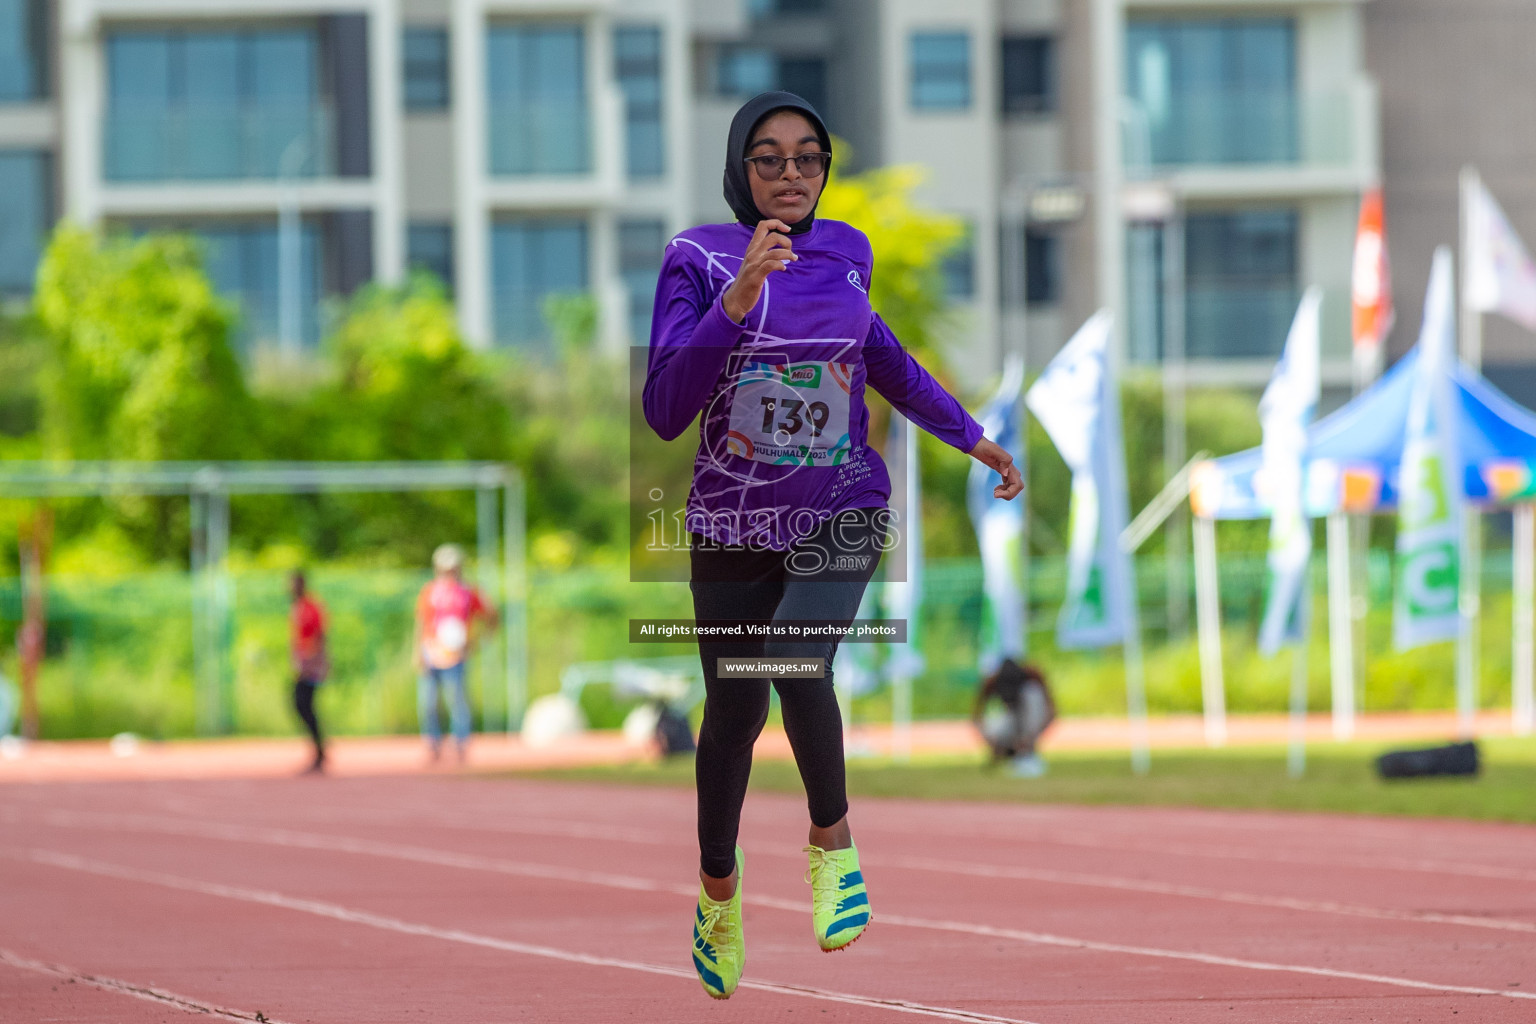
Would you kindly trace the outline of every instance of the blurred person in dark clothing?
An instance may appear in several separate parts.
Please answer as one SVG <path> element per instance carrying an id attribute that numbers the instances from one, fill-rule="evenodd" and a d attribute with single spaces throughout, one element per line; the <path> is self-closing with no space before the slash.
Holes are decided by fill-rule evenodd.
<path id="1" fill-rule="evenodd" d="M 1056 709 L 1045 678 L 1038 668 L 1007 658 L 999 665 L 996 671 L 983 680 L 977 695 L 972 718 L 977 729 L 990 748 L 993 765 L 1007 761 L 1010 773 L 1022 777 L 1040 777 L 1047 768 L 1037 753 L 1037 745 L 1042 735 L 1055 719 Z"/>
<path id="2" fill-rule="evenodd" d="M 318 774 L 324 772 L 325 756 L 322 736 L 314 708 L 315 691 L 325 680 L 330 669 L 326 648 L 326 623 L 323 608 L 308 592 L 306 577 L 302 571 L 297 571 L 291 577 L 291 652 L 296 677 L 293 690 L 293 702 L 295 710 L 311 736 L 315 756 L 304 774 Z"/>

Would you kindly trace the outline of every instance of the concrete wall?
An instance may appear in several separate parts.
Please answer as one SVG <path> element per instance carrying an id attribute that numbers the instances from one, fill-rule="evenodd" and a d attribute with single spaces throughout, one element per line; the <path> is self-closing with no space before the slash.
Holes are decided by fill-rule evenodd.
<path id="1" fill-rule="evenodd" d="M 1528 246 L 1536 242 L 1536 88 L 1536 4 L 1525 0 L 1375 0 L 1364 8 L 1366 62 L 1381 84 L 1383 176 L 1388 242 L 1398 316 L 1390 344 L 1390 354 L 1397 357 L 1416 341 L 1433 248 L 1439 244 L 1458 245 L 1457 175 L 1462 165 L 1472 161 Z M 1483 360 L 1497 382 L 1511 363 L 1536 368 L 1536 337 L 1500 317 L 1490 315 L 1484 321 Z M 1526 405 L 1536 401 L 1536 383 L 1529 370 L 1505 377 Z"/>

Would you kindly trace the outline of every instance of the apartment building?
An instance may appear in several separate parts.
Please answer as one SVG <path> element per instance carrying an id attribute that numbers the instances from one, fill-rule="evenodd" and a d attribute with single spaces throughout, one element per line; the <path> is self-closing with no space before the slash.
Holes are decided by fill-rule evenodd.
<path id="1" fill-rule="evenodd" d="M 246 344 L 309 343 L 319 332 L 326 297 L 426 266 L 450 283 L 466 333 L 476 344 L 546 345 L 545 298 L 574 290 L 596 296 L 608 345 L 644 339 L 660 250 L 676 229 L 727 215 L 718 187 L 726 124 L 742 97 L 780 87 L 808 97 L 847 146 L 840 169 L 916 162 L 928 170 L 918 198 L 963 220 L 967 237 L 946 259 L 955 373 L 979 385 L 1015 350 L 1039 367 L 1093 309 L 1106 304 L 1121 313 L 1123 358 L 1132 365 L 1178 364 L 1187 380 L 1258 384 L 1267 376 L 1303 288 L 1324 288 L 1324 374 L 1335 385 L 1348 382 L 1348 296 L 1352 238 L 1360 190 L 1384 180 L 1402 322 L 1411 322 L 1430 235 L 1454 217 L 1452 160 L 1498 155 L 1488 177 L 1520 227 L 1527 210 L 1514 175 L 1536 135 L 1511 139 L 1494 116 L 1468 116 L 1441 130 L 1424 121 L 1425 96 L 1472 111 L 1497 80 L 1525 88 L 1512 40 L 1536 26 L 1536 10 L 1505 0 L 1467 0 L 1460 7 L 1481 17 L 1446 19 L 1433 0 L 552 0 L 0 0 L 0 293 L 25 294 L 43 233 L 58 215 L 133 231 L 172 225 L 206 237 L 214 280 L 243 306 Z M 1490 361 L 1524 357 L 1494 333 Z M 1431 55 L 1453 44 L 1467 62 L 1436 61 Z"/>
<path id="2" fill-rule="evenodd" d="M 369 280 L 398 280 L 412 265 L 433 269 L 452 287 L 468 337 L 481 344 L 540 345 L 548 339 L 540 311 L 547 296 L 579 290 L 596 296 L 611 344 L 644 330 L 653 278 L 666 237 L 688 224 L 687 61 L 683 0 L 531 2 L 517 0 L 0 0 L 0 186 L 0 280 L 0 289 L 15 295 L 28 290 L 44 233 L 57 215 L 128 232 L 173 227 L 206 240 L 211 277 L 241 308 L 246 345 L 313 344 L 327 303 Z"/>

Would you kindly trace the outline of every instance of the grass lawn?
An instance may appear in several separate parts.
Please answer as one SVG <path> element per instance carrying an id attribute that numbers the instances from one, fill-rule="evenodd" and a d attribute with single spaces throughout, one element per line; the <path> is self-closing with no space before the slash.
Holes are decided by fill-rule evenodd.
<path id="1" fill-rule="evenodd" d="M 1049 772 L 1043 779 L 1022 780 L 981 767 L 979 756 L 918 759 L 904 765 L 884 758 L 849 759 L 849 795 L 951 800 L 1118 805 L 1151 805 L 1429 816 L 1525 823 L 1536 823 L 1536 739 L 1493 738 L 1481 741 L 1482 774 L 1475 778 L 1382 781 L 1374 772 L 1374 757 L 1390 746 L 1377 743 L 1329 743 L 1309 747 L 1304 778 L 1288 778 L 1284 746 L 1154 750 L 1150 775 L 1134 777 L 1126 753 L 1073 751 L 1048 754 Z M 692 759 L 680 758 L 667 763 L 601 768 L 564 769 L 522 774 L 544 778 L 647 785 L 693 786 Z M 752 788 L 757 791 L 803 792 L 793 762 L 760 760 L 754 765 Z"/>

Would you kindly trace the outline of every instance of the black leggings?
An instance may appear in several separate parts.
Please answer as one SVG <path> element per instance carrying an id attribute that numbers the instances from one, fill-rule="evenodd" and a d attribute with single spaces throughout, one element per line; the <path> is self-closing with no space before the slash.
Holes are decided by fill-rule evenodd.
<path id="1" fill-rule="evenodd" d="M 717 672 L 717 658 L 823 658 L 828 669 L 824 679 L 773 679 L 780 700 L 784 724 L 807 795 L 811 823 L 825 829 L 848 813 L 841 714 L 833 687 L 831 665 L 838 643 L 834 637 L 800 642 L 778 640 L 700 641 L 699 646 L 706 687 L 706 702 L 696 758 L 698 826 L 702 871 L 720 879 L 735 871 L 735 845 L 756 742 L 769 714 L 769 680 L 763 678 L 721 679 Z M 807 620 L 845 624 L 855 618 L 865 587 L 875 570 L 884 538 L 884 510 L 856 509 L 840 513 L 787 553 L 755 548 L 722 548 L 693 536 L 691 588 L 697 620 Z"/>
<path id="2" fill-rule="evenodd" d="M 315 764 L 324 763 L 324 753 L 322 739 L 318 721 L 314 711 L 314 700 L 317 687 L 316 682 L 300 677 L 295 683 L 293 691 L 293 702 L 295 710 L 310 734 L 315 748 Z"/>

